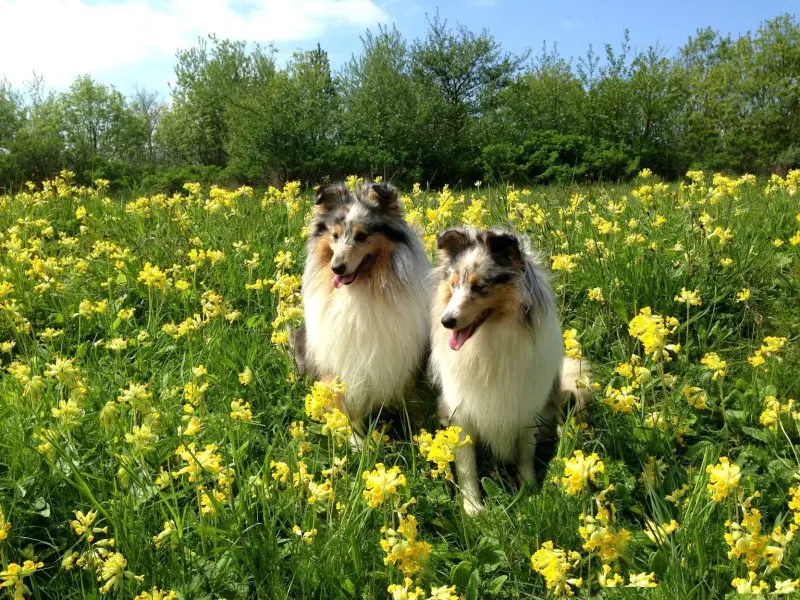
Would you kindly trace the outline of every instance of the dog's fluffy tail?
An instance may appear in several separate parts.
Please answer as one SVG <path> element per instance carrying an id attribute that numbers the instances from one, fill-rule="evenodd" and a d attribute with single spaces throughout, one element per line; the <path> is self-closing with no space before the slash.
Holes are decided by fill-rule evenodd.
<path id="1" fill-rule="evenodd" d="M 572 397 L 572 416 L 579 421 L 583 421 L 588 400 L 590 395 L 591 375 L 590 364 L 587 360 L 564 357 L 560 377 L 560 381 L 562 404 L 562 410 L 566 411 L 569 406 L 570 397 Z"/>

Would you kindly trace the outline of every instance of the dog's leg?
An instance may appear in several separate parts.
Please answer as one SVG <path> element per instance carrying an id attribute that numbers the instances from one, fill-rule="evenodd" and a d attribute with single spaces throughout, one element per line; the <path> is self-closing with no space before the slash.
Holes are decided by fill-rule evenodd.
<path id="1" fill-rule="evenodd" d="M 484 507 L 481 501 L 481 492 L 478 477 L 475 444 L 477 440 L 475 435 L 471 434 L 470 436 L 474 443 L 467 444 L 456 450 L 455 458 L 459 487 L 461 491 L 464 511 L 471 516 L 475 515 L 482 511 Z M 462 430 L 461 437 L 462 441 L 469 433 Z"/>
<path id="2" fill-rule="evenodd" d="M 521 486 L 525 483 L 536 484 L 536 477 L 534 465 L 535 454 L 537 439 L 537 427 L 530 427 L 521 430 L 517 440 L 516 459 L 518 482 Z"/>

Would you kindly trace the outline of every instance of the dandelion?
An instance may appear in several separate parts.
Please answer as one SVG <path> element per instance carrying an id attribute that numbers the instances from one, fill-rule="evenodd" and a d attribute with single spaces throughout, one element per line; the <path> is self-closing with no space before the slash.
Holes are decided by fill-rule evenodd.
<path id="1" fill-rule="evenodd" d="M 605 467 L 596 452 L 586 457 L 581 450 L 575 450 L 572 457 L 564 460 L 565 471 L 560 483 L 564 486 L 565 492 L 569 495 L 576 495 L 580 493 L 591 483 L 597 483 L 597 473 L 605 473 Z"/>
<path id="2" fill-rule="evenodd" d="M 709 476 L 710 482 L 707 487 L 712 499 L 716 502 L 721 502 L 738 488 L 741 475 L 741 470 L 739 466 L 735 464 L 730 464 L 729 459 L 724 456 L 720 458 L 718 463 L 714 465 L 708 465 L 706 471 Z"/>
<path id="3" fill-rule="evenodd" d="M 398 497 L 397 487 L 406 487 L 406 479 L 399 467 L 395 466 L 391 468 L 387 471 L 385 467 L 382 463 L 377 463 L 373 471 L 366 471 L 362 474 L 362 478 L 366 483 L 366 488 L 363 492 L 363 496 L 367 503 L 372 508 L 376 508 L 382 505 L 388 500 L 392 500 Z"/>
<path id="4" fill-rule="evenodd" d="M 581 578 L 568 578 L 569 569 L 576 568 L 581 559 L 580 555 L 573 551 L 567 552 L 554 546 L 552 541 L 547 541 L 531 556 L 531 568 L 545 578 L 545 584 L 548 590 L 551 590 L 554 596 L 574 596 L 573 588 L 580 588 L 583 583 Z"/>

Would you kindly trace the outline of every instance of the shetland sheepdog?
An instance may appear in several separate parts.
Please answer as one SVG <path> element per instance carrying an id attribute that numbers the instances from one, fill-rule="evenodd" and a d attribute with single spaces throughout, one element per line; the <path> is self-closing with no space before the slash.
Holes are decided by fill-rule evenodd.
<path id="1" fill-rule="evenodd" d="M 534 459 L 537 440 L 553 434 L 565 394 L 572 392 L 581 403 L 585 390 L 578 390 L 575 382 L 584 365 L 564 357 L 563 341 L 552 290 L 546 274 L 534 256 L 517 235 L 505 231 L 458 228 L 442 231 L 437 240 L 440 263 L 435 275 L 438 286 L 432 303 L 431 356 L 431 376 L 441 389 L 439 410 L 443 423 L 461 426 L 463 436 L 469 435 L 474 443 L 459 448 L 456 453 L 456 467 L 465 513 L 474 514 L 483 509 L 476 466 L 475 444 L 483 443 L 502 461 L 515 463 L 521 481 L 535 481 Z"/>
<path id="2" fill-rule="evenodd" d="M 295 336 L 295 352 L 299 363 L 321 380 L 336 378 L 345 383 L 346 390 L 341 403 L 358 437 L 364 435 L 364 418 L 382 406 L 399 406 L 407 392 L 414 391 L 426 359 L 429 341 L 430 281 L 431 266 L 420 240 L 405 222 L 397 190 L 386 184 L 367 183 L 353 193 L 342 184 L 326 186 L 318 190 L 308 243 L 302 290 L 305 325 Z"/>

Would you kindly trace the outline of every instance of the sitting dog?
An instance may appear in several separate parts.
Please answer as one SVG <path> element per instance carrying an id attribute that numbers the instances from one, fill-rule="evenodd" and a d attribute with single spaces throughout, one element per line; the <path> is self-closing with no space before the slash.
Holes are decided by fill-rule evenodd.
<path id="1" fill-rule="evenodd" d="M 534 459 L 537 440 L 553 434 L 565 392 L 573 392 L 580 402 L 583 392 L 576 389 L 575 381 L 582 365 L 564 357 L 563 340 L 552 291 L 545 272 L 515 234 L 500 230 L 480 230 L 460 228 L 443 231 L 437 238 L 440 260 L 437 272 L 438 289 L 432 304 L 431 361 L 432 377 L 441 388 L 439 407 L 443 423 L 461 426 L 463 436 L 469 435 L 475 443 L 482 442 L 502 461 L 516 463 L 520 480 L 535 481 Z M 456 466 L 465 512 L 473 515 L 482 509 L 474 445 L 465 445 L 456 451 Z"/>
<path id="2" fill-rule="evenodd" d="M 419 238 L 405 222 L 396 189 L 384 184 L 366 183 L 354 194 L 341 184 L 323 187 L 318 191 L 308 244 L 302 288 L 305 328 L 293 334 L 297 363 L 322 380 L 338 378 L 347 386 L 341 407 L 348 416 L 356 433 L 364 436 L 363 419 L 377 408 L 401 404 L 406 392 L 413 390 L 426 358 L 429 340 L 430 264 Z"/>

